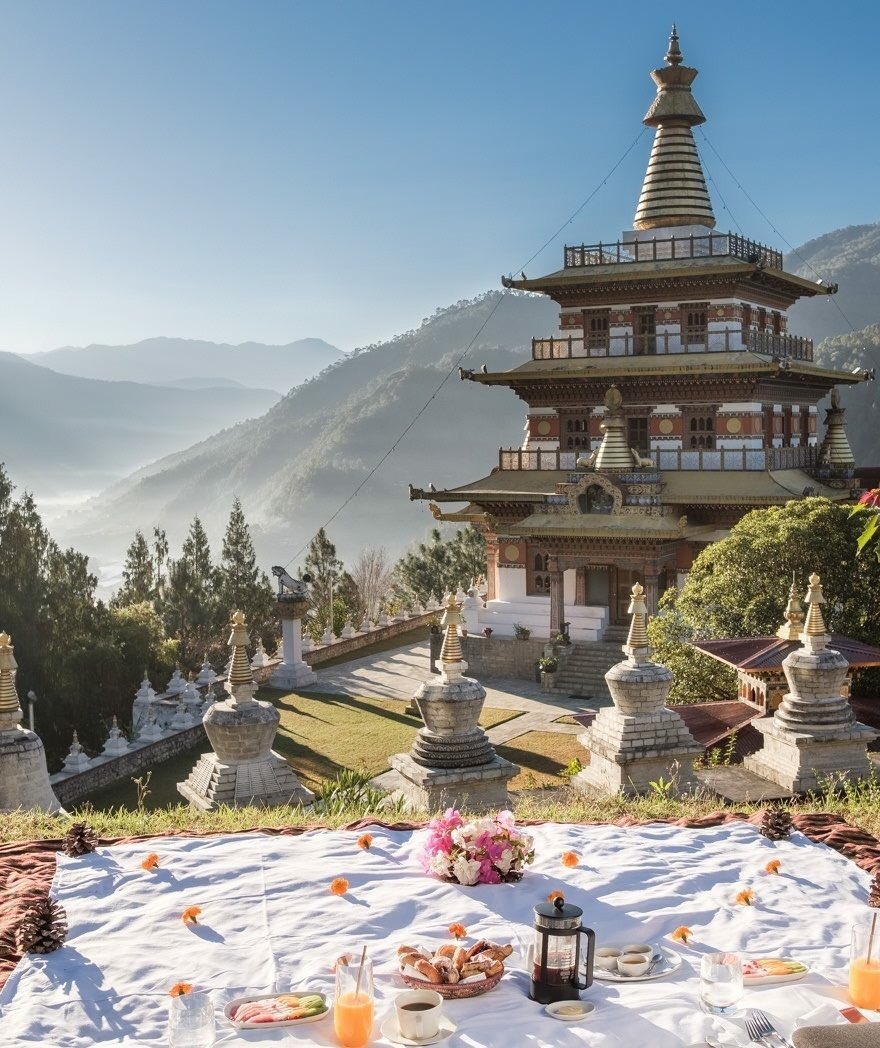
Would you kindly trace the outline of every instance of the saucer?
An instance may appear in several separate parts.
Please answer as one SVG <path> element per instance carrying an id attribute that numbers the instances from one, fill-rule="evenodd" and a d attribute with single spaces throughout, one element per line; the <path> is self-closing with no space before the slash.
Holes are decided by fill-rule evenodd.
<path id="1" fill-rule="evenodd" d="M 381 1032 L 383 1037 L 394 1044 L 404 1046 L 425 1046 L 439 1043 L 447 1039 L 457 1030 L 456 1024 L 445 1014 L 441 1014 L 440 1026 L 437 1034 L 433 1037 L 418 1039 L 410 1039 L 405 1037 L 400 1033 L 396 1010 L 392 1010 L 382 1023 Z"/>
<path id="2" fill-rule="evenodd" d="M 555 1019 L 564 1022 L 579 1022 L 594 1018 L 596 1012 L 596 1006 L 593 1002 L 577 1000 L 566 1000 L 548 1004 L 544 1009 L 546 1013 Z M 577 1014 L 569 1016 L 563 1013 L 566 1007 L 578 1006 L 580 1010 Z"/>

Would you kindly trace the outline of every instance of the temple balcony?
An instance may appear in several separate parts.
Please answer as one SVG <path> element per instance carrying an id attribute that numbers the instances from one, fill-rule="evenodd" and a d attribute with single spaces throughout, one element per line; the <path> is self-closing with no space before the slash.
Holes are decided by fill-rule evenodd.
<path id="1" fill-rule="evenodd" d="M 740 448 L 651 450 L 648 454 L 661 471 L 759 471 L 808 468 L 816 466 L 818 449 L 814 446 L 801 446 L 761 449 Z M 578 457 L 590 456 L 587 448 L 577 450 L 500 448 L 498 465 L 501 470 L 541 470 L 576 471 Z"/>
<path id="2" fill-rule="evenodd" d="M 588 266 L 714 257 L 732 257 L 767 268 L 783 270 L 783 254 L 758 242 L 730 233 L 713 233 L 664 238 L 656 238 L 572 246 L 566 245 L 564 251 L 564 268 L 575 268 Z"/>
<path id="3" fill-rule="evenodd" d="M 813 361 L 813 343 L 811 339 L 786 334 L 726 327 L 720 329 L 690 328 L 661 331 L 648 335 L 628 331 L 620 334 L 577 336 L 532 338 L 532 359 L 537 360 L 644 355 L 666 355 L 699 352 L 725 352 L 746 350 L 783 359 Z"/>

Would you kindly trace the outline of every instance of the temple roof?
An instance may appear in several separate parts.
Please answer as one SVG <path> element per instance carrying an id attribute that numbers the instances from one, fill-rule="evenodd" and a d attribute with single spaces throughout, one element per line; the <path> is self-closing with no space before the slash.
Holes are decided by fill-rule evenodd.
<path id="1" fill-rule="evenodd" d="M 691 641 L 692 647 L 727 665 L 749 672 L 781 672 L 783 660 L 793 651 L 801 647 L 800 641 L 783 640 L 774 635 L 745 638 Z M 828 644 L 829 648 L 839 652 L 853 667 L 860 668 L 880 665 L 880 649 L 842 635 L 832 634 Z"/>
<path id="2" fill-rule="evenodd" d="M 573 514 L 535 513 L 514 525 L 504 528 L 504 534 L 513 536 L 538 534 L 558 536 L 591 537 L 649 538 L 655 541 L 708 538 L 716 530 L 715 525 L 681 523 L 679 518 L 672 516 L 628 514 Z"/>
<path id="3" fill-rule="evenodd" d="M 748 350 L 735 351 L 596 357 L 575 357 L 527 361 L 508 371 L 500 372 L 462 371 L 462 377 L 486 385 L 507 385 L 513 382 L 544 381 L 554 378 L 603 378 L 679 374 L 713 375 L 730 374 L 740 376 L 744 373 L 756 375 L 791 374 L 843 383 L 855 384 L 864 380 L 865 374 L 825 368 L 811 362 L 792 359 L 786 360 L 784 367 L 770 357 Z"/>

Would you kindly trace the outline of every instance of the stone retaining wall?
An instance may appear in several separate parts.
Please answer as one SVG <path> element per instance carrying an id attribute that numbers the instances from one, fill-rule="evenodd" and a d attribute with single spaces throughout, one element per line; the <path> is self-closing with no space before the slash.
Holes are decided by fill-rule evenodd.
<path id="1" fill-rule="evenodd" d="M 468 664 L 468 673 L 478 678 L 487 677 L 503 677 L 521 679 L 535 679 L 535 664 L 542 655 L 547 644 L 546 639 L 535 639 L 521 640 L 514 638 L 493 636 L 489 638 L 469 635 L 460 639 L 465 660 Z"/>
<path id="2" fill-rule="evenodd" d="M 58 773 L 50 778 L 54 792 L 63 806 L 73 804 L 97 789 L 126 777 L 130 777 L 171 757 L 192 749 L 207 739 L 202 723 L 193 727 L 131 751 L 118 757 L 103 761 L 83 772 L 73 775 Z"/>
<path id="3" fill-rule="evenodd" d="M 378 627 L 368 632 L 335 641 L 334 643 L 303 652 L 302 657 L 304 662 L 313 667 L 319 666 L 323 662 L 369 647 L 375 644 L 410 632 L 423 626 L 427 637 L 427 629 L 432 621 L 438 621 L 443 609 L 438 610 L 411 617 L 405 620 Z"/>

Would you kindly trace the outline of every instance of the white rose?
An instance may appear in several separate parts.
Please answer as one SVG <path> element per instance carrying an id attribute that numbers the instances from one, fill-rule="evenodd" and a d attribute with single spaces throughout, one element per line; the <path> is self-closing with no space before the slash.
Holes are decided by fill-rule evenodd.
<path id="1" fill-rule="evenodd" d="M 506 847 L 494 864 L 502 875 L 507 875 L 510 869 L 514 859 L 514 853 L 512 849 Z"/>
<path id="2" fill-rule="evenodd" d="M 445 853 L 439 852 L 430 860 L 430 872 L 436 875 L 443 877 L 449 876 L 451 864 L 449 857 Z"/>
<path id="3" fill-rule="evenodd" d="M 480 869 L 481 865 L 479 861 L 467 858 L 463 855 L 455 860 L 452 869 L 454 875 L 458 882 L 464 885 L 472 885 L 476 884 L 479 877 Z"/>

